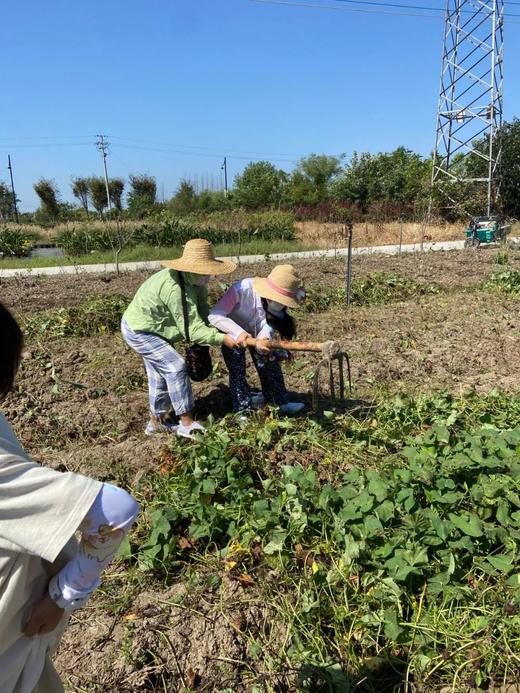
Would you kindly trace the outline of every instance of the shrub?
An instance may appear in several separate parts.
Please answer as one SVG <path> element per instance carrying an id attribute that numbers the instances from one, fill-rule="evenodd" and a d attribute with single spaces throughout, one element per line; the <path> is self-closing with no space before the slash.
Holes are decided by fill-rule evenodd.
<path id="1" fill-rule="evenodd" d="M 25 256 L 31 247 L 34 234 L 29 233 L 25 228 L 15 228 L 8 226 L 0 226 L 0 256 Z"/>
<path id="2" fill-rule="evenodd" d="M 206 215 L 194 214 L 187 217 L 178 217 L 166 212 L 161 212 L 156 218 L 135 226 L 127 247 L 144 244 L 160 247 L 182 246 L 189 240 L 197 237 L 204 238 L 215 244 L 246 242 L 258 239 L 263 240 L 294 240 L 293 217 L 287 213 L 278 212 L 246 213 L 241 210 L 234 210 L 230 212 L 216 212 Z M 57 241 L 64 249 L 67 255 L 76 256 L 92 252 L 112 249 L 115 231 L 109 224 L 75 226 L 61 230 L 57 236 Z"/>

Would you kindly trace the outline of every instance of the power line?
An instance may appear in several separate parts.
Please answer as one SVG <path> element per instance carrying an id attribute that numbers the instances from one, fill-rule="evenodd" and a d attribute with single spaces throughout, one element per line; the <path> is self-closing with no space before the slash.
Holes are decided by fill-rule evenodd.
<path id="1" fill-rule="evenodd" d="M 205 158 L 221 159 L 223 155 L 222 152 L 209 153 L 194 151 L 185 151 L 155 147 L 134 145 L 129 145 L 120 143 L 111 146 L 116 147 L 120 147 L 132 150 L 153 151 L 168 154 L 174 154 L 207 157 Z M 233 155 L 226 158 L 230 159 L 250 161 L 254 160 L 258 161 L 268 157 L 271 161 L 280 161 L 293 163 L 297 163 L 299 159 L 295 158 L 269 157 L 239 156 Z"/>
<path id="2" fill-rule="evenodd" d="M 90 146 L 93 144 L 90 142 L 74 143 L 65 142 L 59 143 L 43 143 L 21 144 L 0 144 L 0 148 L 8 149 L 17 148 L 40 148 L 59 147 Z"/>
<path id="3" fill-rule="evenodd" d="M 212 151 L 219 152 L 221 156 L 224 150 L 225 149 L 208 146 L 201 146 L 175 143 L 165 142 L 151 141 L 129 138 L 124 138 L 110 135 L 113 140 L 117 140 L 125 142 L 133 142 L 139 144 L 164 146 L 169 147 L 173 147 L 185 149 L 197 149 L 205 151 Z M 238 150 L 225 148 L 226 153 L 228 151 L 240 154 L 256 154 L 262 156 L 274 156 L 289 157 L 298 156 L 279 152 L 262 152 L 251 150 Z"/>
<path id="4" fill-rule="evenodd" d="M 307 3 L 283 0 L 249 0 L 252 2 L 270 5 L 278 5 L 292 7 L 300 7 L 334 11 L 339 12 L 356 12 L 366 14 L 374 14 L 394 16 L 404 16 L 430 18 L 438 20 L 443 18 L 441 15 L 431 15 L 419 13 L 395 12 L 373 9 L 367 9 L 351 7 L 336 7 L 328 5 L 324 5 L 315 3 Z"/>
<path id="5" fill-rule="evenodd" d="M 442 7 L 423 6 L 388 2 L 381 2 L 378 0 L 330 0 L 336 2 L 360 5 L 370 5 L 375 6 L 400 8 L 433 11 L 445 13 L 445 9 Z M 474 14 L 476 11 L 460 9 L 460 13 L 470 14 Z M 520 14 L 506 14 L 503 16 L 516 17 L 520 17 Z"/>
<path id="6" fill-rule="evenodd" d="M 391 16 L 405 16 L 438 19 L 443 19 L 443 14 L 428 14 L 421 12 L 414 12 L 388 11 L 376 9 L 366 9 L 359 7 L 339 7 L 314 3 L 283 0 L 249 0 L 252 2 L 262 4 L 288 6 L 291 7 L 301 7 L 325 10 L 349 12 L 355 12 L 367 14 L 377 14 Z M 427 7 L 386 3 L 364 0 L 330 0 L 336 2 L 351 2 L 354 4 L 368 4 L 380 7 L 387 7 L 406 8 L 438 12 L 444 12 L 443 8 L 431 7 Z M 520 17 L 520 14 L 513 14 L 507 13 L 503 16 L 510 17 Z M 507 24 L 519 24 L 519 21 L 512 20 Z M 471 13 L 470 9 L 464 12 Z"/>
<path id="7" fill-rule="evenodd" d="M 274 160 L 294 162 L 301 158 L 297 155 L 293 155 L 276 152 L 261 152 L 250 150 L 239 150 L 191 145 L 177 144 L 165 142 L 160 142 L 110 136 L 112 140 L 118 141 L 112 146 L 130 149 L 139 149 L 151 151 L 218 158 L 222 158 L 226 152 L 235 153 L 227 157 L 240 160 L 264 158 L 270 158 Z M 87 142 L 60 142 L 44 143 L 38 142 L 11 144 L 0 144 L 0 148 L 42 148 L 65 147 L 91 146 L 91 141 Z M 4 142 L 10 142 L 9 138 L 4 138 Z M 237 154 L 243 154 L 249 156 L 237 156 Z M 159 145 L 151 147 L 147 145 Z M 136 144 L 125 144 L 127 142 Z M 51 139 L 50 135 L 47 139 Z"/>

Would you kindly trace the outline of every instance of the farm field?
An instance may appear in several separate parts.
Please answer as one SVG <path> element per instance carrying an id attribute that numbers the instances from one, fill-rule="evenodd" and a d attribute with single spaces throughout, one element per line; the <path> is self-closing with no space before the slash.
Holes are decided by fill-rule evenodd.
<path id="1" fill-rule="evenodd" d="M 300 338 L 315 341 L 338 339 L 351 356 L 354 392 L 345 407 L 325 403 L 320 417 L 310 413 L 310 386 L 317 355 L 298 356 L 286 369 L 287 386 L 308 404 L 306 415 L 289 420 L 261 410 L 244 425 L 228 414 L 230 404 L 223 361 L 215 350 L 212 379 L 194 385 L 198 417 L 211 420 L 207 437 L 196 442 L 142 435 L 147 418 L 146 378 L 139 358 L 123 344 L 117 329 L 120 312 L 148 273 L 140 272 L 111 276 L 27 277 L 0 281 L 1 300 L 14 310 L 27 332 L 26 352 L 15 392 L 3 406 L 25 448 L 42 464 L 111 481 L 129 489 L 141 503 L 142 514 L 120 561 L 113 565 L 89 606 L 75 614 L 55 660 L 69 691 L 208 691 L 253 693 L 287 691 L 509 691 L 520 691 L 520 253 L 485 250 L 354 258 L 353 304 L 347 314 L 344 302 L 344 260 L 321 259 L 296 263 L 308 286 L 308 302 L 296 315 Z M 267 272 L 269 263 L 239 268 L 232 278 Z M 215 299 L 223 289 L 214 281 L 209 292 Z"/>

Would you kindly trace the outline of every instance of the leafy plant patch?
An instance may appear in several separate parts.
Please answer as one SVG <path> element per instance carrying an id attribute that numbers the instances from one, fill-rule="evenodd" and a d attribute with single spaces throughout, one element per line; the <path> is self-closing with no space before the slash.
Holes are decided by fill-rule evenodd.
<path id="1" fill-rule="evenodd" d="M 483 284 L 483 289 L 490 291 L 502 293 L 514 296 L 520 295 L 520 271 L 512 269 L 503 269 L 505 270 L 496 271 L 488 281 Z"/>
<path id="2" fill-rule="evenodd" d="M 338 664 L 339 672 L 353 669 L 361 675 L 369 660 L 398 661 L 416 681 L 458 679 L 484 682 L 516 671 L 515 659 L 508 652 L 520 643 L 520 564 L 520 437 L 518 397 L 503 407 L 517 414 L 515 429 L 498 428 L 494 423 L 505 413 L 491 408 L 439 396 L 420 406 L 412 400 L 398 402 L 398 419 L 412 421 L 407 434 L 400 437 L 387 404 L 375 411 L 374 417 L 363 423 L 348 417 L 322 423 L 258 418 L 246 428 L 235 428 L 230 420 L 211 427 L 206 437 L 187 447 L 173 439 L 169 455 L 173 470 L 156 480 L 147 510 L 149 535 L 136 554 L 142 569 L 165 573 L 179 568 L 191 557 L 217 553 L 226 570 L 252 576 L 265 600 L 275 604 L 282 620 L 291 623 L 285 655 L 294 665 L 314 663 L 321 666 Z M 290 464 L 290 452 L 306 448 L 316 464 Z M 363 463 L 345 469 L 342 448 L 364 457 Z M 472 432 L 464 427 L 469 420 L 481 423 Z M 469 648 L 477 665 L 466 665 Z M 273 456 L 287 461 L 273 467 Z"/>
<path id="3" fill-rule="evenodd" d="M 31 316 L 19 316 L 26 337 L 31 338 L 58 339 L 69 336 L 87 337 L 119 330 L 121 317 L 129 302 L 128 298 L 120 294 L 114 294 L 107 297 L 92 297 L 77 306 L 44 311 Z"/>
<path id="4" fill-rule="evenodd" d="M 414 297 L 431 294 L 436 294 L 440 291 L 439 287 L 433 284 L 424 284 L 399 274 L 391 272 L 377 272 L 363 277 L 354 279 L 352 284 L 351 303 L 359 305 L 378 305 L 408 300 Z M 308 288 L 308 296 L 302 308 L 307 312 L 322 312 L 334 308 L 344 306 L 346 302 L 346 291 L 344 287 L 333 288 L 323 287 L 319 285 L 313 285 Z"/>

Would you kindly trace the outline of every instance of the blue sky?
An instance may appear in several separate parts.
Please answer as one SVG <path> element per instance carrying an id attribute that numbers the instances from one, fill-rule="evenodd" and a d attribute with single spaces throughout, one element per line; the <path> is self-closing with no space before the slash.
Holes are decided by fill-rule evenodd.
<path id="1" fill-rule="evenodd" d="M 7 154 L 11 153 L 17 190 L 23 211 L 38 206 L 32 185 L 40 176 L 56 179 L 64 200 L 71 200 L 70 176 L 101 174 L 101 159 L 94 145 L 96 133 L 106 134 L 110 142 L 109 175 L 127 177 L 130 172 L 156 175 L 160 195 L 170 197 L 183 176 L 219 182 L 222 156 L 227 153 L 230 181 L 252 157 L 268 159 L 289 171 L 297 159 L 312 152 L 351 155 L 353 151 L 386 151 L 402 145 L 426 155 L 433 146 L 443 27 L 441 12 L 438 19 L 344 11 L 349 5 L 331 0 L 300 0 L 307 3 L 338 8 L 334 10 L 237 0 L 94 0 L 88 2 L 26 0 L 3 5 L 0 31 L 3 59 L 0 123 L 0 179 L 7 180 Z M 520 115 L 520 91 L 513 67 L 516 62 L 514 43 L 520 36 L 520 23 L 506 27 L 505 119 Z M 443 7 L 442 0 L 398 0 L 403 3 Z M 520 6 L 509 9 L 520 14 Z"/>

